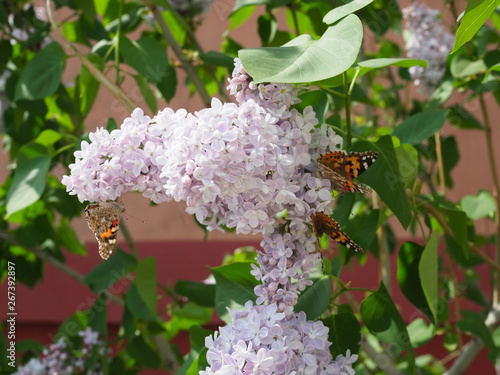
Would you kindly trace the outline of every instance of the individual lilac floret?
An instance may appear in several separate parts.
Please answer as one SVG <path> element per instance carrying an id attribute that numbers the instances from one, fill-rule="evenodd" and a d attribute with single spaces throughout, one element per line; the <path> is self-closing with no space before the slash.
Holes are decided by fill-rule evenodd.
<path id="1" fill-rule="evenodd" d="M 440 12 L 427 6 L 426 4 L 415 2 L 402 10 L 405 26 L 411 33 L 411 35 L 406 41 L 406 48 L 409 57 L 419 59 L 427 60 L 428 64 L 427 68 L 416 66 L 410 68 L 409 71 L 419 92 L 424 95 L 430 96 L 440 83 L 445 71 L 445 65 L 447 57 L 454 43 L 454 36 L 446 31 L 443 27 L 439 16 Z"/>
<path id="2" fill-rule="evenodd" d="M 203 375 L 242 374 L 329 374 L 334 375 L 355 374 L 352 365 L 357 359 L 357 355 L 350 356 L 349 350 L 346 357 L 338 356 L 334 361 L 329 350 L 328 330 L 321 321 L 307 321 L 304 312 L 294 313 L 289 310 L 285 312 L 279 312 L 275 304 L 254 306 L 250 301 L 244 305 L 244 310 L 229 310 L 232 320 L 230 324 L 220 328 L 214 335 L 206 338 L 205 344 L 208 349 L 207 356 L 209 366 L 198 374 Z"/>

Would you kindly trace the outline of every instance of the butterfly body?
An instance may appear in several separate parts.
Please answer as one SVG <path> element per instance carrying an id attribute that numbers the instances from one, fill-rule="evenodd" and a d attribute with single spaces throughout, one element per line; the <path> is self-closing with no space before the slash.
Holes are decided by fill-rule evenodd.
<path id="1" fill-rule="evenodd" d="M 324 234 L 326 234 L 334 240 L 349 249 L 363 254 L 363 249 L 351 239 L 341 230 L 340 226 L 334 219 L 322 212 L 318 212 L 311 215 L 311 219 L 313 227 L 316 237 L 320 238 Z"/>
<path id="2" fill-rule="evenodd" d="M 378 157 L 378 153 L 370 151 L 364 152 L 352 152 L 348 154 L 342 151 L 335 151 L 323 154 L 318 159 L 319 172 L 322 178 L 330 180 L 332 189 L 342 192 L 355 192 L 367 193 L 372 190 L 352 180 L 358 177 L 372 165 Z"/>
<path id="3" fill-rule="evenodd" d="M 126 210 L 120 202 L 98 202 L 100 203 L 90 204 L 85 208 L 85 212 L 87 223 L 97 240 L 99 245 L 99 253 L 102 258 L 106 260 L 109 258 L 113 251 L 117 241 L 117 236 L 119 228 L 119 224 L 120 214 Z"/>

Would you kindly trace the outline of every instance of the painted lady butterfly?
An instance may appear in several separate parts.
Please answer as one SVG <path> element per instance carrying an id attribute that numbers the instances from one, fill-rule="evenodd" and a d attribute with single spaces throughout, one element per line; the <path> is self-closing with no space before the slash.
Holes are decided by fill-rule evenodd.
<path id="1" fill-rule="evenodd" d="M 370 188 L 360 185 L 352 180 L 356 178 L 369 168 L 377 159 L 379 153 L 370 151 L 364 152 L 354 152 L 347 154 L 341 151 L 334 151 L 322 155 L 318 158 L 319 172 L 322 178 L 330 180 L 332 189 L 342 192 L 357 192 L 366 193 L 371 192 Z"/>
<path id="2" fill-rule="evenodd" d="M 117 240 L 117 236 L 119 228 L 119 224 L 120 214 L 126 210 L 121 203 L 112 201 L 113 202 L 102 202 L 94 204 L 89 204 L 85 209 L 87 224 L 94 234 L 99 244 L 99 253 L 103 260 L 107 260 L 113 252 Z"/>
<path id="3" fill-rule="evenodd" d="M 334 219 L 322 212 L 318 212 L 311 215 L 311 219 L 315 235 L 319 238 L 325 233 L 334 240 L 341 244 L 347 248 L 363 254 L 363 249 L 347 236 L 341 229 L 338 223 Z"/>

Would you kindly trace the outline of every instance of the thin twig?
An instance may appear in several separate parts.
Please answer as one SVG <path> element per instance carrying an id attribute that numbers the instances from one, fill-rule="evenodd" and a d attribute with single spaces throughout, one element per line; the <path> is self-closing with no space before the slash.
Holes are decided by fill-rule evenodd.
<path id="1" fill-rule="evenodd" d="M 442 152 L 442 144 L 441 140 L 440 133 L 438 130 L 435 134 L 435 145 L 438 170 L 440 181 L 440 193 L 444 196 L 446 192 L 446 186 L 445 179 L 444 166 Z"/>
<path id="2" fill-rule="evenodd" d="M 485 130 L 485 138 L 487 147 L 490 170 L 493 184 L 493 194 L 496 204 L 495 226 L 496 226 L 495 257 L 494 257 L 496 264 L 500 263 L 500 198 L 499 194 L 500 190 L 500 185 L 497 172 L 496 160 L 494 153 L 494 149 L 491 126 L 487 109 L 483 94 L 479 94 L 479 99 L 481 110 L 483 115 Z M 500 303 L 500 275 L 493 275 L 493 304 L 497 304 Z"/>
<path id="3" fill-rule="evenodd" d="M 182 47 L 178 44 L 164 20 L 159 10 L 155 4 L 150 3 L 149 6 L 153 13 L 155 20 L 159 26 L 162 31 L 163 35 L 169 44 L 182 65 L 183 69 L 186 73 L 193 83 L 205 106 L 209 106 L 211 102 L 211 98 L 207 91 L 196 70 L 194 66 L 188 61 L 183 52 Z"/>
<path id="4" fill-rule="evenodd" d="M 47 14 L 53 28 L 62 38 L 67 44 L 70 49 L 74 51 L 75 55 L 79 58 L 81 62 L 89 71 L 93 76 L 93 77 L 107 88 L 113 96 L 114 96 L 131 112 L 138 107 L 127 95 L 120 87 L 114 84 L 106 78 L 106 76 L 89 61 L 71 42 L 66 39 L 64 35 L 59 28 L 53 17 L 52 11 L 50 5 L 51 4 L 50 0 L 47 0 Z"/>
<path id="5" fill-rule="evenodd" d="M 139 260 L 139 256 L 138 251 L 128 229 L 127 225 L 122 221 L 120 224 L 120 230 L 121 230 L 130 251 L 135 258 L 135 259 Z"/>

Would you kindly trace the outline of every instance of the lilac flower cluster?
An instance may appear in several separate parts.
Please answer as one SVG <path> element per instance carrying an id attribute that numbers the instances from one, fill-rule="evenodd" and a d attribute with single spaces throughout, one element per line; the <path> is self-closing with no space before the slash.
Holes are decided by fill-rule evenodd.
<path id="1" fill-rule="evenodd" d="M 254 288 L 257 297 L 256 304 L 277 304 L 279 311 L 285 311 L 288 306 L 295 306 L 298 296 L 307 286 L 312 285 L 310 278 L 310 273 L 316 270 L 321 261 L 321 257 L 316 245 L 316 240 L 310 233 L 309 229 L 305 223 L 296 221 L 288 224 L 288 232 L 284 233 L 283 228 L 279 228 L 273 233 L 264 235 L 261 245 L 264 251 L 257 254 L 257 265 L 253 264 L 251 273 L 262 283 Z"/>
<path id="2" fill-rule="evenodd" d="M 250 374 L 312 374 L 351 375 L 355 373 L 352 367 L 358 356 L 347 353 L 347 357 L 339 356 L 333 361 L 329 350 L 328 329 L 321 321 L 307 321 L 304 312 L 293 313 L 290 308 L 285 312 L 278 312 L 276 304 L 254 306 L 250 301 L 245 304 L 244 310 L 229 310 L 233 321 L 222 328 L 212 336 L 207 337 L 205 345 L 208 349 L 207 359 L 210 366 L 198 374 L 203 375 Z"/>
<path id="3" fill-rule="evenodd" d="M 191 114 L 182 109 L 175 112 L 168 107 L 151 119 L 138 109 L 117 129 L 110 133 L 101 128 L 89 135 L 91 143 L 82 142 L 81 149 L 75 153 L 75 163 L 70 166 L 71 174 L 62 180 L 70 194 L 77 194 L 80 200 L 99 201 L 114 200 L 127 191 L 138 191 L 158 204 L 169 200 L 186 201 L 188 211 L 211 230 L 221 229 L 221 225 L 236 229 L 237 233 L 272 233 L 276 225 L 276 215 L 286 209 L 290 220 L 306 221 L 311 213 L 325 208 L 331 201 L 329 182 L 313 176 L 312 159 L 329 148 L 334 151 L 343 140 L 324 125 L 320 126 L 311 107 L 307 107 L 303 113 L 289 107 L 298 102 L 296 90 L 290 84 L 277 84 L 259 85 L 252 89 L 248 81 L 241 80 L 240 63 L 230 86 L 239 103 L 223 103 L 214 98 L 211 107 Z"/>
<path id="4" fill-rule="evenodd" d="M 446 31 L 442 25 L 439 15 L 439 11 L 429 7 L 425 4 L 415 2 L 402 10 L 405 26 L 411 33 L 411 35 L 406 41 L 406 47 L 409 57 L 426 60 L 428 61 L 428 67 L 424 68 L 419 66 L 414 66 L 409 69 L 411 75 L 420 93 L 429 97 L 440 83 L 445 71 L 445 62 L 454 42 L 454 36 Z"/>
<path id="5" fill-rule="evenodd" d="M 95 346 L 102 346 L 103 343 L 98 339 L 99 334 L 88 327 L 86 330 L 78 333 L 82 340 L 83 347 L 78 352 L 72 349 L 66 340 L 62 337 L 55 343 L 44 349 L 41 358 L 33 358 L 23 366 L 19 366 L 17 370 L 13 375 L 71 375 L 75 374 L 98 375 L 102 375 L 102 370 L 97 368 L 89 369 L 85 369 L 85 362 L 92 353 Z M 100 354 L 104 354 L 104 350 L 100 350 Z"/>
<path id="6" fill-rule="evenodd" d="M 177 111 L 167 108 L 152 118 L 145 116 L 142 110 L 136 109 L 120 128 L 111 132 L 101 129 L 90 135 L 91 143 L 82 142 L 81 151 L 75 152 L 76 162 L 70 166 L 71 174 L 62 178 L 70 194 L 77 194 L 80 200 L 99 201 L 114 200 L 127 191 L 138 191 L 156 203 L 172 200 L 187 202 L 187 212 L 193 215 L 210 230 L 226 227 L 235 228 L 237 233 L 263 233 L 262 247 L 264 251 L 257 256 L 258 265 L 254 265 L 252 273 L 261 283 L 255 290 L 257 307 L 248 302 L 243 312 L 232 311 L 233 322 L 208 341 L 210 366 L 203 374 L 256 373 L 294 373 L 353 374 L 352 365 L 357 357 L 332 359 L 328 351 L 327 330 L 321 323 L 306 322 L 304 313 L 293 314 L 299 293 L 312 283 L 309 279 L 310 273 L 320 265 L 320 255 L 316 248 L 316 239 L 307 223 L 311 214 L 317 211 L 328 212 L 332 198 L 329 180 L 317 178 L 315 161 L 321 153 L 340 149 L 343 140 L 324 124 L 319 124 L 312 107 L 307 107 L 301 112 L 292 106 L 298 103 L 297 88 L 283 83 L 254 84 L 237 59 L 228 88 L 238 103 L 224 103 L 214 98 L 210 107 L 192 114 L 182 109 Z"/>

